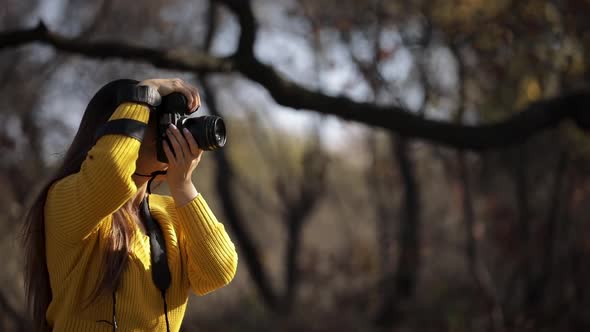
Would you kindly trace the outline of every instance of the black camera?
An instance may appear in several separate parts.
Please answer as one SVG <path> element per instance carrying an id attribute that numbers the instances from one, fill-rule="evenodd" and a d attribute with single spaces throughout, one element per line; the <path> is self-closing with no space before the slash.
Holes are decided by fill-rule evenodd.
<path id="1" fill-rule="evenodd" d="M 156 108 L 157 126 L 157 159 L 161 162 L 167 163 L 168 160 L 163 149 L 163 141 L 167 141 L 170 147 L 172 147 L 168 138 L 166 132 L 170 124 L 174 124 L 182 133 L 183 128 L 187 128 L 197 143 L 200 149 L 210 151 L 218 149 L 224 146 L 227 140 L 226 129 L 223 119 L 217 116 L 204 116 L 191 118 L 187 117 L 188 113 L 188 102 L 185 96 L 180 93 L 176 92 L 162 97 L 162 103 Z"/>

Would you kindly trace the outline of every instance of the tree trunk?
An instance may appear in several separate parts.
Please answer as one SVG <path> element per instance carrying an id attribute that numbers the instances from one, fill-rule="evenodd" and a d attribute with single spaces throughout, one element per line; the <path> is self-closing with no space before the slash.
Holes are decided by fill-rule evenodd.
<path id="1" fill-rule="evenodd" d="M 414 172 L 414 167 L 408 151 L 409 143 L 403 136 L 396 139 L 392 136 L 393 153 L 399 166 L 404 188 L 403 204 L 401 211 L 399 239 L 399 251 L 398 262 L 391 289 L 384 296 L 383 303 L 376 317 L 377 324 L 381 326 L 391 326 L 403 320 L 405 306 L 414 294 L 419 272 L 419 231 L 420 227 L 419 216 L 419 207 L 418 186 Z"/>

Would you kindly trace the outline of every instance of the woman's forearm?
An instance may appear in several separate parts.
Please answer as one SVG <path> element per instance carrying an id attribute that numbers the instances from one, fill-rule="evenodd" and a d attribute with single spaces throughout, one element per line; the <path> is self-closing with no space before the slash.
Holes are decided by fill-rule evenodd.
<path id="1" fill-rule="evenodd" d="M 48 199 L 45 206 L 46 232 L 51 237 L 55 236 L 58 243 L 65 244 L 76 244 L 94 231 L 99 225 L 99 221 L 118 210 L 121 206 L 135 195 L 137 188 L 131 178 L 135 170 L 141 143 L 140 139 L 119 133 L 111 133 L 99 137 L 88 153 L 78 172 L 72 174 L 56 182 L 48 193 Z M 150 114 L 149 108 L 145 105 L 133 103 L 121 103 L 112 114 L 107 122 L 122 120 L 133 120 L 141 124 L 142 130 L 146 130 Z"/>
<path id="2" fill-rule="evenodd" d="M 191 288 L 195 294 L 203 295 L 230 283 L 236 274 L 238 258 L 235 246 L 227 233 L 223 224 L 219 222 L 200 193 L 191 202 L 180 207 L 176 207 L 179 224 L 183 234 L 182 239 L 179 243 L 188 267 L 186 270 Z"/>

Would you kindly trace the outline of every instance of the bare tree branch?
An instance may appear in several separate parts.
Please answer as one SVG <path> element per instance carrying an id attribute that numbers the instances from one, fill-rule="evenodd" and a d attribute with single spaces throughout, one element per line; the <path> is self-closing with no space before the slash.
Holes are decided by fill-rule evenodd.
<path id="1" fill-rule="evenodd" d="M 117 58 L 149 62 L 155 66 L 160 68 L 192 71 L 201 73 L 212 72 L 228 72 L 233 69 L 232 60 L 214 57 L 204 53 L 176 51 L 167 51 L 132 45 L 115 41 L 85 42 L 77 38 L 68 38 L 49 30 L 41 20 L 37 27 L 30 29 L 14 30 L 0 33 L 0 49 L 15 47 L 35 42 L 51 45 L 58 50 L 84 55 L 93 58 Z"/>
<path id="2" fill-rule="evenodd" d="M 441 144 L 459 148 L 479 150 L 516 144 L 545 129 L 557 126 L 562 120 L 568 117 L 574 118 L 579 126 L 585 129 L 590 127 L 590 118 L 584 115 L 584 110 L 590 103 L 590 91 L 584 91 L 573 93 L 556 98 L 534 103 L 509 118 L 497 123 L 477 126 L 469 126 L 440 121 L 424 119 L 419 115 L 413 114 L 400 107 L 394 106 L 379 106 L 375 104 L 356 102 L 341 96 L 335 97 L 312 91 L 283 78 L 271 67 L 257 60 L 250 49 L 243 45 L 254 42 L 257 26 L 251 8 L 249 0 L 217 0 L 227 6 L 237 16 L 241 26 L 240 45 L 235 58 L 238 71 L 250 79 L 263 85 L 279 104 L 297 109 L 307 109 L 391 130 L 402 136 L 421 138 Z"/>
<path id="3" fill-rule="evenodd" d="M 249 1 L 219 0 L 228 6 L 237 16 L 242 28 L 238 50 L 233 56 L 226 58 L 218 58 L 202 52 L 167 51 L 131 45 L 119 42 L 85 42 L 65 37 L 50 31 L 41 23 L 34 29 L 16 30 L 0 33 L 0 49 L 18 46 L 34 42 L 39 42 L 50 45 L 59 50 L 85 55 L 94 58 L 119 58 L 131 60 L 146 61 L 157 67 L 201 73 L 238 71 L 248 78 L 261 84 L 279 104 L 297 109 L 313 110 L 323 114 L 335 115 L 341 118 L 391 130 L 402 136 L 421 138 L 436 143 L 464 149 L 480 150 L 516 144 L 543 130 L 557 126 L 564 119 L 572 117 L 582 129 L 590 129 L 590 117 L 584 113 L 590 104 L 590 91 L 584 90 L 533 103 L 513 116 L 497 123 L 474 126 L 462 125 L 444 121 L 424 119 L 397 106 L 380 106 L 372 103 L 358 102 L 342 96 L 331 96 L 309 90 L 283 77 L 270 66 L 260 62 L 253 54 L 253 44 L 255 40 L 256 24 Z"/>

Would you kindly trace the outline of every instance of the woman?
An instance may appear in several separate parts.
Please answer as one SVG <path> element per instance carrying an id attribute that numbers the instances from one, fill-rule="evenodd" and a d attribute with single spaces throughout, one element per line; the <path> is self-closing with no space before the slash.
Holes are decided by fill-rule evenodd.
<path id="1" fill-rule="evenodd" d="M 84 114 L 78 131 L 61 166 L 34 202 L 27 216 L 24 229 L 26 257 L 25 283 L 36 331 L 179 331 L 190 291 L 202 295 L 228 284 L 236 273 L 237 257 L 234 245 L 191 181 L 193 171 L 199 163 L 203 152 L 190 134 L 181 132 L 172 125 L 166 133 L 171 144 L 164 143 L 164 151 L 168 159 L 167 165 L 156 159 L 156 120 L 146 102 L 121 100 L 120 91 L 146 87 L 162 97 L 175 91 L 186 95 L 191 113 L 200 105 L 198 90 L 178 79 L 154 79 L 140 82 L 129 80 L 116 80 L 102 87 L 91 100 Z M 137 136 L 114 132 L 99 135 L 99 129 L 124 119 L 140 125 L 142 134 Z M 164 240 L 164 256 L 154 256 L 154 230 L 143 225 L 151 217 L 156 220 Z M 158 289 L 156 272 L 152 276 L 152 267 L 162 263 L 157 257 L 165 257 L 170 283 L 165 290 Z M 148 178 L 167 180 L 172 197 L 150 194 Z"/>

